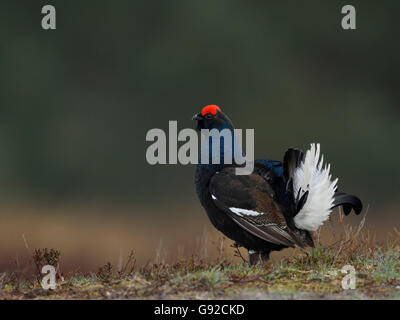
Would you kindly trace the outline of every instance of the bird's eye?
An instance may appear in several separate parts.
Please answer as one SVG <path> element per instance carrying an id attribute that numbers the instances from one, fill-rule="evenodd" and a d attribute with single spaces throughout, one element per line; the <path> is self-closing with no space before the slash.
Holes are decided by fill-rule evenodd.
<path id="1" fill-rule="evenodd" d="M 207 119 L 211 119 L 214 117 L 210 114 L 206 114 L 205 118 Z"/>

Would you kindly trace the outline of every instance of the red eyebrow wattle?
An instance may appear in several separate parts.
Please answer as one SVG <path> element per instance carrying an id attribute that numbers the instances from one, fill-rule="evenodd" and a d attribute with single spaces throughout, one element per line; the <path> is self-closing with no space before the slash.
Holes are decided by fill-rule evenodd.
<path id="1" fill-rule="evenodd" d="M 209 113 L 213 114 L 211 115 L 216 115 L 217 113 L 217 111 L 221 111 L 221 109 L 216 105 L 208 105 L 206 106 L 202 109 L 201 114 L 203 116 Z"/>

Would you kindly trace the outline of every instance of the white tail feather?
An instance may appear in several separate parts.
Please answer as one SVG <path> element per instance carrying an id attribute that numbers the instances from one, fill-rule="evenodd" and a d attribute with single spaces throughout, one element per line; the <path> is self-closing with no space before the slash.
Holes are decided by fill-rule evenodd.
<path id="1" fill-rule="evenodd" d="M 306 191 L 310 192 L 308 194 L 307 200 L 300 212 L 295 216 L 294 221 L 297 228 L 312 231 L 317 230 L 329 217 L 334 200 L 334 196 L 338 179 L 331 181 L 330 168 L 330 164 L 323 166 L 323 156 L 320 157 L 320 144 L 311 144 L 311 148 L 306 152 L 305 159 L 298 168 L 296 168 L 293 174 L 293 185 L 294 195 L 297 196 L 300 189 L 300 198 Z"/>

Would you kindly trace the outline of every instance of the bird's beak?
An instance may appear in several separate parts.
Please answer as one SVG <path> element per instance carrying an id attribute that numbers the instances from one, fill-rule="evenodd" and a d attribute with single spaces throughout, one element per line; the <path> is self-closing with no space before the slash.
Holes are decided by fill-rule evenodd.
<path id="1" fill-rule="evenodd" d="M 192 120 L 203 120 L 203 118 L 201 114 L 199 113 L 197 114 L 195 114 L 192 118 Z"/>

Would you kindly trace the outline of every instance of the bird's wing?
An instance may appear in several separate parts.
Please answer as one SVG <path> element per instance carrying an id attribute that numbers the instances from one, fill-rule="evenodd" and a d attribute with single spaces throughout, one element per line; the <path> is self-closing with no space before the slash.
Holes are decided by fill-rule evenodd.
<path id="1" fill-rule="evenodd" d="M 226 168 L 214 175 L 210 182 L 210 189 L 211 197 L 217 207 L 222 210 L 241 227 L 250 233 L 266 241 L 279 245 L 284 245 L 292 248 L 296 244 L 303 247 L 304 245 L 288 227 L 280 209 L 274 201 L 274 192 L 267 182 L 263 178 L 256 174 L 246 175 L 235 175 L 235 168 Z"/>

